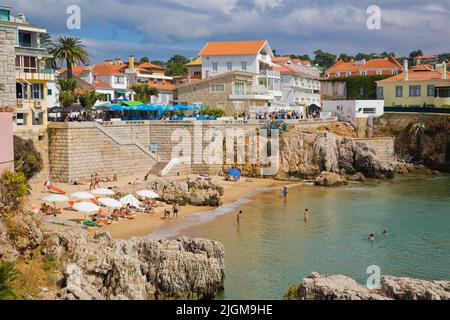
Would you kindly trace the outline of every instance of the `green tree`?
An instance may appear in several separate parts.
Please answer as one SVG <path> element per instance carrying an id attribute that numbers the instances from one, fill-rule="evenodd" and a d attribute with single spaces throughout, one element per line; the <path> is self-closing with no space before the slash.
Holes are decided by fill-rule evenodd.
<path id="1" fill-rule="evenodd" d="M 365 60 L 369 60 L 371 59 L 371 55 L 363 53 L 357 53 L 359 54 L 355 55 L 355 60 L 358 61 Z"/>
<path id="2" fill-rule="evenodd" d="M 314 63 L 317 64 L 322 67 L 329 68 L 335 63 L 337 57 L 336 56 L 336 55 L 320 50 L 317 50 L 314 52 L 315 56 Z"/>
<path id="3" fill-rule="evenodd" d="M 221 108 L 205 106 L 205 107 L 202 108 L 202 113 L 205 115 L 210 116 L 214 116 L 217 118 L 219 118 L 225 116 L 226 114 L 225 110 Z"/>
<path id="4" fill-rule="evenodd" d="M 95 106 L 96 102 L 100 100 L 102 98 L 100 94 L 99 94 L 94 91 L 86 91 L 78 95 L 78 99 L 82 107 L 91 109 Z"/>
<path id="5" fill-rule="evenodd" d="M 166 74 L 169 76 L 175 76 L 186 75 L 187 73 L 187 66 L 186 66 L 189 62 L 190 60 L 186 57 L 182 55 L 173 55 L 167 62 L 167 66 L 166 64 L 167 69 Z"/>
<path id="6" fill-rule="evenodd" d="M 54 58 L 62 63 L 66 62 L 67 70 L 67 77 L 71 80 L 73 77 L 72 67 L 80 63 L 87 64 L 89 60 L 87 51 L 79 38 L 65 37 L 61 37 L 56 40 L 51 50 Z"/>
<path id="7" fill-rule="evenodd" d="M 424 135 L 425 135 L 426 125 L 422 122 L 419 122 L 412 124 L 409 130 L 409 132 L 416 140 L 416 144 L 417 148 L 419 148 L 421 144 L 421 141 Z"/>
<path id="8" fill-rule="evenodd" d="M 60 104 L 64 107 L 68 107 L 72 106 L 77 102 L 77 98 L 74 92 L 70 91 L 61 91 L 59 95 L 59 100 Z"/>
<path id="9" fill-rule="evenodd" d="M 74 91 L 79 87 L 75 79 L 65 79 L 61 78 L 57 80 L 57 84 L 60 91 Z"/>
<path id="10" fill-rule="evenodd" d="M 288 127 L 286 123 L 282 120 L 273 120 L 263 126 L 260 128 L 267 131 L 267 137 L 271 138 L 272 130 L 278 130 L 280 134 L 287 131 Z"/>
<path id="11" fill-rule="evenodd" d="M 13 263 L 9 262 L 4 262 L 0 267 L 0 300 L 15 299 L 16 295 L 13 289 L 12 285 L 13 281 L 17 278 L 18 274 L 18 273 L 15 268 Z"/>
<path id="12" fill-rule="evenodd" d="M 21 172 L 25 175 L 28 180 L 41 171 L 43 167 L 43 161 L 40 153 L 36 149 L 34 145 L 32 140 L 26 140 L 21 138 L 17 136 L 14 136 L 14 167 L 17 172 Z"/>
<path id="13" fill-rule="evenodd" d="M 140 61 L 142 63 L 149 63 L 150 61 L 150 59 L 146 56 L 145 56 L 141 58 Z"/>
<path id="14" fill-rule="evenodd" d="M 4 171 L 0 178 L 0 208 L 8 208 L 13 210 L 17 210 L 21 208 L 23 203 L 24 197 L 29 194 L 30 187 L 27 181 L 25 174 L 21 172 Z"/>
<path id="15" fill-rule="evenodd" d="M 47 49 L 48 53 L 51 55 L 53 54 L 52 51 L 54 44 L 50 34 L 46 33 L 42 33 L 39 35 L 39 39 L 41 47 Z M 49 69 L 53 69 L 53 70 L 57 68 L 55 59 L 52 55 L 51 57 L 45 58 L 46 67 Z"/>
<path id="16" fill-rule="evenodd" d="M 344 53 L 340 54 L 340 55 L 338 59 L 343 61 L 348 62 L 352 60 L 355 60 L 355 57 Z"/>
<path id="17" fill-rule="evenodd" d="M 152 96 L 156 96 L 160 93 L 158 91 L 155 87 L 151 87 L 147 84 L 138 84 L 140 85 L 135 85 L 131 88 L 136 94 L 136 100 L 140 101 L 146 104 L 150 103 L 151 97 Z"/>
<path id="18" fill-rule="evenodd" d="M 156 60 L 152 61 L 152 64 L 162 67 L 166 67 L 166 63 L 163 61 L 159 60 Z"/>

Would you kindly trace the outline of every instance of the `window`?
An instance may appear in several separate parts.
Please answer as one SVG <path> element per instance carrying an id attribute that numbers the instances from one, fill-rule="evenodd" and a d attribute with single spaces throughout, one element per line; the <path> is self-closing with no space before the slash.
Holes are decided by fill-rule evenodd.
<path id="1" fill-rule="evenodd" d="M 393 71 L 392 69 L 392 73 L 393 75 L 397 75 L 398 73 L 398 69 L 394 69 Z"/>
<path id="2" fill-rule="evenodd" d="M 227 69 L 228 71 L 232 71 L 233 67 L 233 66 L 232 62 L 227 62 Z"/>
<path id="3" fill-rule="evenodd" d="M 245 62 L 241 62 L 241 70 L 243 71 L 247 71 L 247 62 L 243 61 Z"/>
<path id="4" fill-rule="evenodd" d="M 421 95 L 421 86 L 410 86 L 409 89 L 409 96 L 412 97 L 420 97 Z"/>
<path id="5" fill-rule="evenodd" d="M 430 97 L 434 96 L 435 88 L 434 90 L 434 85 L 428 85 L 427 88 L 427 95 Z"/>
<path id="6" fill-rule="evenodd" d="M 376 70 L 376 75 L 382 75 L 383 73 L 383 71 L 381 70 Z"/>
<path id="7" fill-rule="evenodd" d="M 436 96 L 440 98 L 450 98 L 450 87 L 440 87 L 436 88 Z"/>
<path id="8" fill-rule="evenodd" d="M 0 9 L 0 21 L 9 21 L 10 19 L 10 11 L 5 9 Z"/>
<path id="9" fill-rule="evenodd" d="M 44 98 L 44 87 L 42 83 L 33 83 L 32 86 L 32 99 L 36 99 L 41 100 Z"/>
<path id="10" fill-rule="evenodd" d="M 363 108 L 363 114 L 376 114 L 376 108 Z"/>
<path id="11" fill-rule="evenodd" d="M 27 32 L 25 32 L 19 31 L 19 46 L 24 47 L 31 47 L 31 33 Z"/>
<path id="12" fill-rule="evenodd" d="M 37 61 L 36 57 L 30 56 L 16 56 L 16 70 L 21 72 L 32 73 L 37 73 Z"/>
<path id="13" fill-rule="evenodd" d="M 396 86 L 396 97 L 403 97 L 403 86 Z"/>
<path id="14" fill-rule="evenodd" d="M 238 81 L 236 81 L 235 84 L 235 93 L 238 94 L 244 94 L 244 90 L 245 86 L 244 82 Z"/>
<path id="15" fill-rule="evenodd" d="M 47 89 L 47 94 L 48 96 L 52 96 L 53 92 L 52 89 Z"/>
<path id="16" fill-rule="evenodd" d="M 16 95 L 17 99 L 28 99 L 28 86 L 25 82 L 24 84 L 16 82 Z"/>
<path id="17" fill-rule="evenodd" d="M 380 99 L 384 99 L 384 87 L 377 87 L 377 98 Z"/>
<path id="18" fill-rule="evenodd" d="M 360 73 L 361 76 L 367 76 L 367 71 L 365 70 L 361 70 Z"/>
<path id="19" fill-rule="evenodd" d="M 225 87 L 224 84 L 212 84 L 211 87 L 211 92 L 223 92 L 225 91 Z"/>
<path id="20" fill-rule="evenodd" d="M 119 84 L 124 84 L 125 82 L 125 77 L 123 76 L 116 76 L 115 79 L 116 79 L 116 83 Z"/>
<path id="21" fill-rule="evenodd" d="M 217 64 L 216 62 L 212 64 L 213 72 L 218 72 L 218 62 Z"/>
<path id="22" fill-rule="evenodd" d="M 339 78 L 340 77 L 340 73 L 339 72 L 334 75 Z"/>

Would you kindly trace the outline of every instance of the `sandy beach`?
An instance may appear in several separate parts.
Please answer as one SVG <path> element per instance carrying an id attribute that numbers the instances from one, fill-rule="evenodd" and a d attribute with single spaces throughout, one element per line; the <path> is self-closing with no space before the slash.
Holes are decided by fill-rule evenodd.
<path id="1" fill-rule="evenodd" d="M 134 220 L 122 220 L 109 225 L 105 225 L 99 228 L 88 228 L 92 237 L 98 230 L 109 232 L 116 239 L 122 239 L 126 240 L 134 237 L 145 236 L 157 230 L 165 224 L 172 224 L 180 222 L 188 216 L 194 213 L 210 211 L 213 207 L 186 206 L 182 206 L 180 214 L 178 219 L 163 220 L 163 212 L 167 207 L 170 211 L 172 206 L 157 207 L 154 214 L 146 214 L 138 213 Z M 223 177 L 217 176 L 213 176 L 212 181 L 224 187 L 224 195 L 222 199 L 224 205 L 229 204 L 238 200 L 247 194 L 261 188 L 280 186 L 287 183 L 271 179 L 266 179 L 254 178 L 248 179 L 244 178 L 237 182 L 233 182 L 225 181 Z M 138 179 L 142 180 L 142 175 L 135 175 L 133 176 L 119 177 L 118 182 L 106 182 L 100 183 L 100 188 L 112 188 L 113 190 L 122 192 L 130 188 L 130 182 L 134 182 Z M 44 202 L 43 198 L 49 194 L 43 190 L 44 181 L 31 184 L 32 190 L 26 206 L 30 208 L 34 205 L 39 206 Z M 85 220 L 83 214 L 70 210 L 68 203 L 55 204 L 57 208 L 63 208 L 62 213 L 57 217 L 79 223 Z M 54 183 L 53 185 L 65 191 L 67 196 L 74 192 L 81 191 L 89 191 L 89 183 L 75 186 L 62 183 Z M 197 175 L 185 176 L 187 177 L 167 178 L 168 179 L 174 179 L 187 178 L 196 179 Z M 133 189 L 144 189 L 143 184 L 138 185 L 132 185 Z"/>

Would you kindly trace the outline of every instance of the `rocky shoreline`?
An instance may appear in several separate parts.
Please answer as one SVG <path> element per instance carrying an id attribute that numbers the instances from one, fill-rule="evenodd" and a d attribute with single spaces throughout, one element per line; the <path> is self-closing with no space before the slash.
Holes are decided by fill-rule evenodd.
<path id="1" fill-rule="evenodd" d="M 402 278 L 390 276 L 385 276 L 381 277 L 380 288 L 371 290 L 360 285 L 353 279 L 343 275 L 337 275 L 327 276 L 316 273 L 312 273 L 299 284 L 292 286 L 282 299 L 287 300 L 450 300 L 450 281 L 430 281 L 408 278 Z"/>

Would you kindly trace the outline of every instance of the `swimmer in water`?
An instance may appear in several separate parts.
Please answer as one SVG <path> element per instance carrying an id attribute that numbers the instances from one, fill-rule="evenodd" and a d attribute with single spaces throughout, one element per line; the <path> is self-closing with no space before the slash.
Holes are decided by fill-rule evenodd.
<path id="1" fill-rule="evenodd" d="M 369 241 L 375 241 L 375 237 L 374 234 L 370 234 L 370 236 L 368 238 Z"/>
<path id="2" fill-rule="evenodd" d="M 304 214 L 304 221 L 307 222 L 309 221 L 310 217 L 309 209 L 305 209 Z"/>
<path id="3" fill-rule="evenodd" d="M 388 234 L 388 232 L 385 228 L 384 231 L 381 233 L 385 236 L 389 235 Z"/>

